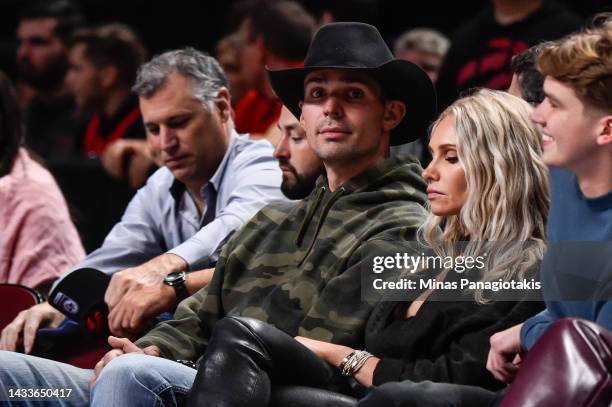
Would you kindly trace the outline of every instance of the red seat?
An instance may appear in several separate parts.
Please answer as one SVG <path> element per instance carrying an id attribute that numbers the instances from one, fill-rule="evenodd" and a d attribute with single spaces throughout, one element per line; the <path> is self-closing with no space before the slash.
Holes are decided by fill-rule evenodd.
<path id="1" fill-rule="evenodd" d="M 0 312 L 0 330 L 4 329 L 8 324 L 14 320 L 18 313 L 44 301 L 42 297 L 37 291 L 21 285 L 13 284 L 0 284 L 0 308 L 3 312 Z"/>
<path id="2" fill-rule="evenodd" d="M 59 329 L 44 328 L 39 330 L 40 335 L 36 342 L 49 342 L 44 346 L 45 351 L 41 353 L 39 347 L 35 346 L 34 354 L 40 356 L 67 363 L 83 368 L 92 368 L 110 348 L 105 337 L 85 337 L 78 329 L 76 323 L 71 329 L 61 328 L 68 325 L 66 320 Z M 44 302 L 44 298 L 35 290 L 21 285 L 11 284 L 0 284 L 0 331 L 11 322 L 20 312 L 40 303 Z"/>

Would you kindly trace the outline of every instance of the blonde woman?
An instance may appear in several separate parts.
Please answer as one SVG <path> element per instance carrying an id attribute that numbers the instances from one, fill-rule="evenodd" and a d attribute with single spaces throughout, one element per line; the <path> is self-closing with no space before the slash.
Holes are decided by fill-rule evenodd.
<path id="1" fill-rule="evenodd" d="M 300 402 L 305 405 L 326 400 L 332 405 L 349 405 L 355 401 L 345 395 L 362 396 L 340 373 L 352 376 L 362 389 L 387 382 L 407 380 L 458 383 L 497 389 L 503 387 L 485 369 L 489 336 L 539 311 L 543 307 L 540 302 L 508 302 L 490 301 L 486 292 L 475 290 L 462 293 L 461 301 L 440 301 L 439 291 L 429 290 L 416 301 L 378 303 L 367 324 L 364 339 L 367 351 L 360 351 L 344 344 L 334 344 L 302 337 L 292 338 L 275 328 L 256 320 L 236 317 L 225 318 L 217 324 L 199 370 L 191 396 L 191 401 L 206 400 L 210 405 L 237 406 L 265 406 L 270 403 L 271 385 L 287 383 L 338 391 L 346 394 L 310 389 L 300 393 Z M 477 253 L 486 241 L 523 242 L 523 249 L 500 253 L 490 262 L 489 270 L 483 279 L 494 281 L 525 277 L 537 268 L 543 252 L 549 197 L 547 169 L 541 158 L 541 133 L 529 119 L 531 105 L 516 97 L 499 91 L 482 90 L 459 100 L 443 112 L 433 125 L 429 147 L 434 158 L 423 174 L 429 185 L 428 194 L 432 212 L 421 229 L 422 239 L 441 255 L 447 254 L 451 243 L 469 240 L 467 249 Z M 457 273 L 448 271 L 438 278 L 448 282 L 459 278 Z"/>

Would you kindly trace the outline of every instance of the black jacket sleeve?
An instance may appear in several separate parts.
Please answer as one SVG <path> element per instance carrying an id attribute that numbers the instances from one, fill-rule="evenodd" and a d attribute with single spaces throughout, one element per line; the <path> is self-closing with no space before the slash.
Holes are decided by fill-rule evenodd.
<path id="1" fill-rule="evenodd" d="M 486 369 L 486 362 L 489 350 L 489 340 L 490 336 L 523 321 L 543 308 L 542 302 L 499 302 L 480 306 L 474 303 L 476 312 L 468 312 L 445 332 L 423 332 L 424 337 L 431 337 L 431 346 L 426 350 L 407 352 L 409 356 L 405 358 L 382 358 L 374 371 L 373 384 L 378 385 L 387 382 L 409 380 L 417 382 L 426 380 L 479 386 L 494 390 L 501 388 L 503 384 L 496 381 Z"/>

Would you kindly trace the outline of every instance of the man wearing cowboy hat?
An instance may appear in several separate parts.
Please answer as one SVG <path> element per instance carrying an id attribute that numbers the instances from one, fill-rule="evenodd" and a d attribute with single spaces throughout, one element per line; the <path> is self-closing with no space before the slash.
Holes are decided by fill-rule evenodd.
<path id="1" fill-rule="evenodd" d="M 378 253 L 405 250 L 405 239 L 413 239 L 426 214 L 425 182 L 420 175 L 421 169 L 417 162 L 388 157 L 389 145 L 400 144 L 423 136 L 435 113 L 435 97 L 432 83 L 424 72 L 409 62 L 395 60 L 375 27 L 361 23 L 334 23 L 322 27 L 313 38 L 304 67 L 269 72 L 274 91 L 300 121 L 306 132 L 309 143 L 325 165 L 325 172 L 310 195 L 297 203 L 273 204 L 260 211 L 228 242 L 219 260 L 211 284 L 180 304 L 173 320 L 160 324 L 135 343 L 123 338 L 108 338 L 114 348 L 97 364 L 94 373 L 51 362 L 57 375 L 52 381 L 57 386 L 65 385 L 66 376 L 71 378 L 70 385 L 78 387 L 76 402 L 88 400 L 87 381 L 93 385 L 90 399 L 93 405 L 152 405 L 160 399 L 167 405 L 176 405 L 195 380 L 196 370 L 173 360 L 196 362 L 202 359 L 215 323 L 225 316 L 247 316 L 267 322 L 292 336 L 301 336 L 356 347 L 364 345 L 363 330 L 373 304 L 361 299 L 361 272 L 368 269 L 368 259 Z M 35 387 L 38 366 L 22 356 L 18 358 L 0 353 L 0 362 L 12 364 L 11 371 L 21 371 L 20 380 L 7 382 L 6 386 Z"/>

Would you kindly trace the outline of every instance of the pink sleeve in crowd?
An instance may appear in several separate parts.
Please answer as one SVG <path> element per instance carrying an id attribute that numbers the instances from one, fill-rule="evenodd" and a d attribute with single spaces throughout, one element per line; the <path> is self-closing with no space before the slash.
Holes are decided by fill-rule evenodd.
<path id="1" fill-rule="evenodd" d="M 11 173 L 0 179 L 0 283 L 17 283 L 32 287 L 52 281 L 69 270 L 86 256 L 76 229 L 70 218 L 66 203 L 55 181 L 49 172 L 33 160 L 22 150 L 17 159 Z"/>

